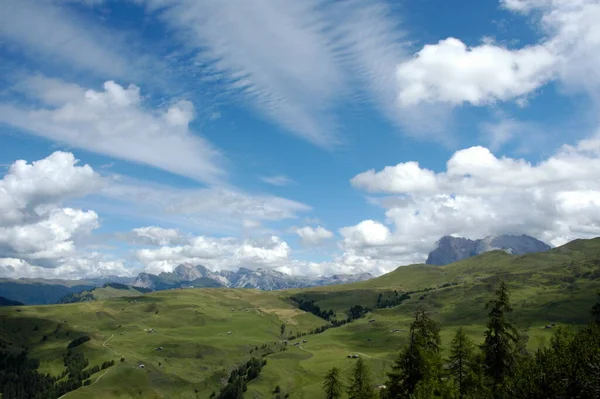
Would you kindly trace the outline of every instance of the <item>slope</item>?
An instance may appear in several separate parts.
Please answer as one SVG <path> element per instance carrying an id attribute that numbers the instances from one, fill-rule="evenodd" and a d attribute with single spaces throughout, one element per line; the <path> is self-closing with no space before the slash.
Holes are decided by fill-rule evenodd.
<path id="1" fill-rule="evenodd" d="M 10 308 L 0 308 L 0 341 L 11 350 L 17 351 L 24 346 L 30 348 L 30 355 L 41 360 L 41 371 L 59 375 L 64 369 L 62 358 L 70 341 L 85 334 L 92 339 L 77 347 L 90 361 L 90 367 L 112 359 L 116 365 L 92 377 L 92 384 L 67 394 L 65 398 L 83 398 L 178 397 L 185 398 L 206 397 L 221 384 L 222 379 L 226 378 L 231 368 L 250 358 L 251 354 L 259 356 L 271 350 L 282 350 L 278 338 L 282 324 L 286 324 L 290 330 L 309 330 L 325 323 L 321 320 L 301 311 L 272 294 L 251 290 L 182 289 L 153 293 L 136 297 L 108 299 L 104 301 L 76 303 L 63 305 L 21 307 L 19 313 Z"/>
<path id="2" fill-rule="evenodd" d="M 124 297 L 138 296 L 150 291 L 142 288 L 138 288 L 117 283 L 107 283 L 100 287 L 90 290 L 69 294 L 61 298 L 57 303 L 61 303 L 63 304 L 89 301 L 104 300 L 113 298 Z"/>

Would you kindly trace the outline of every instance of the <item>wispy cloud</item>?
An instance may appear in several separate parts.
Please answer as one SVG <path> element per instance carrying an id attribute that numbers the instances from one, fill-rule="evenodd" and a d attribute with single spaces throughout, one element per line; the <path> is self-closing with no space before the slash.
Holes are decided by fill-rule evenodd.
<path id="1" fill-rule="evenodd" d="M 293 182 L 293 180 L 292 180 L 286 176 L 282 175 L 278 175 L 274 176 L 265 176 L 261 177 L 261 180 L 266 183 L 277 186 L 285 186 Z"/>
<path id="2" fill-rule="evenodd" d="M 75 66 L 103 77 L 122 77 L 129 71 L 130 65 L 118 46 L 119 38 L 113 33 L 94 24 L 71 12 L 68 8 L 49 1 L 17 0 L 3 0 L 0 6 L 0 37 L 5 39 L 4 45 L 12 44 L 17 46 L 19 52 L 23 52 L 48 62 L 54 62 L 62 65 Z"/>
<path id="3" fill-rule="evenodd" d="M 338 104 L 351 98 L 364 97 L 364 92 L 386 110 L 391 110 L 395 101 L 393 79 L 396 64 L 403 55 L 397 42 L 398 32 L 383 1 L 368 2 L 356 0 L 331 4 L 318 0 L 297 1 L 293 0 L 268 0 L 256 2 L 237 0 L 218 2 L 187 0 L 145 0 L 148 8 L 159 15 L 166 24 L 177 32 L 181 41 L 190 51 L 204 77 L 211 76 L 211 80 L 226 84 L 233 96 L 241 95 L 249 105 L 289 131 L 321 147 L 332 147 L 343 140 L 337 131 L 334 109 Z"/>
<path id="4" fill-rule="evenodd" d="M 133 162 L 147 165 L 204 182 L 213 183 L 220 181 L 226 174 L 221 165 L 223 157 L 211 144 L 190 130 L 188 125 L 195 115 L 193 104 L 184 100 L 176 101 L 164 108 L 154 109 L 145 107 L 139 88 L 132 85 L 125 87 L 111 81 L 105 83 L 102 91 L 89 90 L 57 80 L 35 77 L 29 83 L 20 85 L 27 88 L 26 94 L 46 105 L 33 110 L 8 104 L 0 104 L 0 121 L 66 144 Z"/>

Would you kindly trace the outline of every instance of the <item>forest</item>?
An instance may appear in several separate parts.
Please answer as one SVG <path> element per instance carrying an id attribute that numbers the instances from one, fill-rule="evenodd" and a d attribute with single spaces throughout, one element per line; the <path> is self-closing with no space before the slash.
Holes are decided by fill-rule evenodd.
<path id="1" fill-rule="evenodd" d="M 483 344 L 475 345 L 462 328 L 458 329 L 450 345 L 447 358 L 442 357 L 440 326 L 422 309 L 417 310 L 410 328 L 408 344 L 401 350 L 387 375 L 387 383 L 375 388 L 367 365 L 360 357 L 346 379 L 337 368 L 333 368 L 326 374 L 323 384 L 324 397 L 328 399 L 348 398 L 353 399 L 433 399 L 531 399 L 535 398 L 564 399 L 570 398 L 591 399 L 600 398 L 600 292 L 598 292 L 598 302 L 592 307 L 590 323 L 585 327 L 576 329 L 562 326 L 558 327 L 547 345 L 543 345 L 532 354 L 526 350 L 527 336 L 519 332 L 509 317 L 512 311 L 509 291 L 505 282 L 500 282 L 494 297 L 485 306 L 488 315 Z"/>

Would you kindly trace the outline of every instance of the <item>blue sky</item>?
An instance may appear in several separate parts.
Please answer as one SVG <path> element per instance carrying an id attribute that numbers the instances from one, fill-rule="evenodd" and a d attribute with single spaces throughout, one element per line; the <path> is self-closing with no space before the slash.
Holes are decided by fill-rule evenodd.
<path id="1" fill-rule="evenodd" d="M 495 234 L 530 234 L 553 245 L 600 234 L 600 178 L 598 105 L 600 84 L 600 2 L 596 0 L 404 1 L 368 1 L 280 0 L 216 2 L 205 0 L 5 0 L 0 7 L 0 220 L 0 276 L 78 277 L 168 271 L 182 262 L 201 263 L 213 269 L 270 268 L 294 274 L 384 273 L 398 266 L 423 261 L 439 237 L 449 234 L 477 238 Z"/>

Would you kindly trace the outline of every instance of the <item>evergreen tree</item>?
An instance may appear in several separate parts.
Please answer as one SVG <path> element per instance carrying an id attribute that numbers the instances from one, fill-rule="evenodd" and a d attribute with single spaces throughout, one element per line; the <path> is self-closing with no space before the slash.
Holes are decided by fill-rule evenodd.
<path id="1" fill-rule="evenodd" d="M 374 399 L 375 395 L 368 366 L 364 363 L 363 359 L 359 358 L 353 371 L 348 390 L 349 399 Z"/>
<path id="2" fill-rule="evenodd" d="M 326 396 L 326 399 L 337 399 L 341 397 L 342 391 L 342 386 L 340 380 L 340 373 L 338 368 L 334 367 L 327 373 L 324 381 L 323 386 Z"/>
<path id="3" fill-rule="evenodd" d="M 482 346 L 484 354 L 484 362 L 486 374 L 493 382 L 496 388 L 500 388 L 504 379 L 510 374 L 511 369 L 515 367 L 517 358 L 517 346 L 519 339 L 517 330 L 507 317 L 512 310 L 509 299 L 509 291 L 505 282 L 501 282 L 496 292 L 496 299 L 489 301 L 485 306 L 489 311 L 488 315 L 489 319 L 485 333 L 485 340 Z M 496 389 L 493 391 L 500 395 L 500 389 Z"/>
<path id="4" fill-rule="evenodd" d="M 450 373 L 458 385 L 459 397 L 463 398 L 468 390 L 469 378 L 472 372 L 472 367 L 474 348 L 474 344 L 465 333 L 462 327 L 460 327 L 451 343 L 451 353 L 449 359 L 449 369 Z"/>
<path id="5" fill-rule="evenodd" d="M 408 398 L 415 390 L 418 383 L 426 377 L 433 379 L 439 378 L 441 363 L 439 356 L 439 349 L 440 341 L 439 328 L 434 321 L 430 319 L 424 310 L 420 309 L 415 312 L 415 319 L 411 325 L 408 346 L 404 348 L 392 367 L 392 371 L 388 375 L 386 394 L 389 398 Z"/>
<path id="6" fill-rule="evenodd" d="M 598 302 L 592 307 L 592 311 L 591 311 L 593 319 L 592 320 L 594 323 L 599 324 L 600 324 L 600 289 L 598 292 L 597 290 Z"/>

